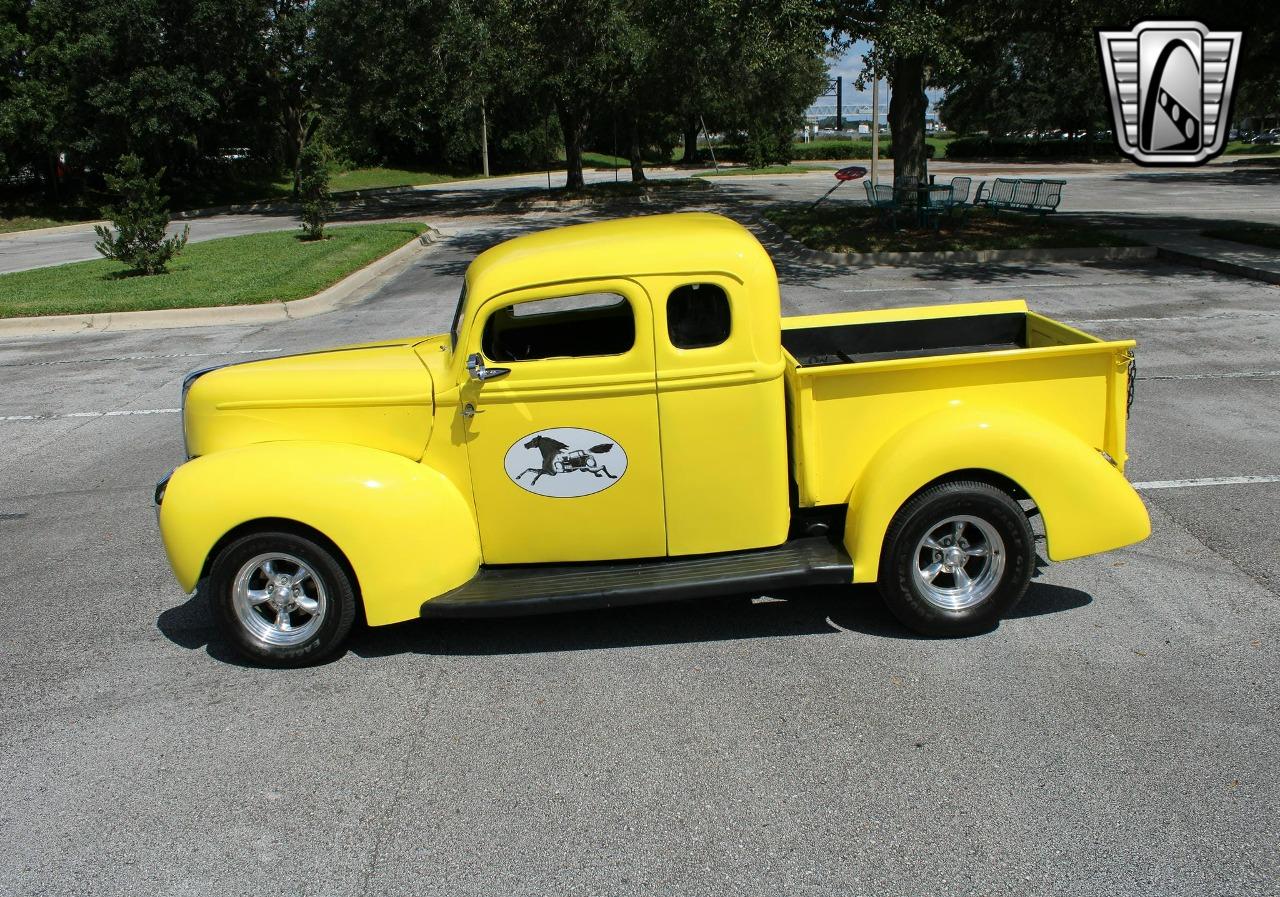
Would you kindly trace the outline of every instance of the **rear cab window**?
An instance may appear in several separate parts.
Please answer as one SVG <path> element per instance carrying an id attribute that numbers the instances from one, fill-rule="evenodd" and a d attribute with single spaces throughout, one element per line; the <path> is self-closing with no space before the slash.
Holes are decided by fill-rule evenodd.
<path id="1" fill-rule="evenodd" d="M 714 347 L 722 344 L 729 338 L 731 331 L 731 315 L 729 299 L 724 290 L 718 285 L 709 283 L 692 283 L 677 287 L 668 295 L 666 313 L 669 339 L 672 345 L 679 349 L 694 349 Z"/>

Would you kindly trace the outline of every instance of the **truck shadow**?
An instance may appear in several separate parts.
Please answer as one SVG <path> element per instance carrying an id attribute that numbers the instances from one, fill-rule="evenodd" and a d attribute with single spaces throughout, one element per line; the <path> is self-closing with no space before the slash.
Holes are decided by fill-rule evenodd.
<path id="1" fill-rule="evenodd" d="M 737 596 L 694 602 L 652 605 L 534 617 L 481 620 L 436 620 L 426 623 L 415 621 L 379 630 L 363 630 L 352 642 L 350 651 L 365 659 L 407 652 L 448 656 L 494 655 L 606 649 L 671 644 L 829 634 L 851 632 L 881 638 L 920 640 L 925 638 L 903 627 L 888 611 L 873 586 L 797 589 L 766 597 Z M 1086 592 L 1061 586 L 1034 583 L 1008 620 L 1014 620 L 1079 609 L 1093 600 Z"/>
<path id="2" fill-rule="evenodd" d="M 520 618 L 414 621 L 386 627 L 360 629 L 352 635 L 349 652 L 365 660 L 402 654 L 453 656 L 481 656 L 590 650 L 778 637 L 852 633 L 879 638 L 921 640 L 926 638 L 906 629 L 890 614 L 872 586 L 852 586 L 790 590 L 766 597 L 737 596 L 693 602 L 660 604 Z M 156 626 L 169 641 L 188 650 L 204 650 L 212 659 L 238 666 L 251 666 L 219 636 L 204 598 L 194 595 L 185 603 L 162 612 Z M 1091 603 L 1091 596 L 1077 589 L 1035 582 L 1007 621 L 1075 610 Z"/>

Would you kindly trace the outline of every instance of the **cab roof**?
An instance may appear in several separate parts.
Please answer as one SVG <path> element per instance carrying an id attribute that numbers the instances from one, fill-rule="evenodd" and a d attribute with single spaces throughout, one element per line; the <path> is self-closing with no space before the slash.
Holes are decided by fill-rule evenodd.
<path id="1" fill-rule="evenodd" d="M 566 281 L 665 274 L 720 272 L 741 281 L 764 277 L 776 282 L 776 274 L 767 252 L 748 230 L 730 218 L 710 213 L 676 213 L 626 218 L 557 228 L 518 237 L 486 250 L 471 263 L 466 276 L 469 301 L 485 299 L 515 289 Z"/>

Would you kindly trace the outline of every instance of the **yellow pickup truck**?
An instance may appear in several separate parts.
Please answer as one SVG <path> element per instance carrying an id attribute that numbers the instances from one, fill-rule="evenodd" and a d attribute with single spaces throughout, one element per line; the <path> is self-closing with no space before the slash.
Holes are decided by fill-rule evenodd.
<path id="1" fill-rule="evenodd" d="M 1063 560 L 1132 544 L 1149 535 L 1148 513 L 1123 475 L 1133 341 L 1104 341 L 1030 311 L 1021 300 L 781 318 L 778 280 L 769 256 L 749 231 L 721 216 L 680 213 L 580 225 L 519 237 L 485 251 L 470 264 L 449 333 L 229 365 L 191 373 L 182 386 L 187 461 L 156 487 L 160 529 L 181 588 L 206 590 L 220 624 L 240 650 L 258 661 L 289 666 L 319 661 L 339 651 L 358 614 L 373 626 L 417 618 L 527 614 L 823 584 L 877 583 L 890 609 L 907 626 L 932 636 L 967 634 L 991 628 L 1024 595 L 1037 555 L 1029 515 L 1042 515 L 1049 558 Z"/>

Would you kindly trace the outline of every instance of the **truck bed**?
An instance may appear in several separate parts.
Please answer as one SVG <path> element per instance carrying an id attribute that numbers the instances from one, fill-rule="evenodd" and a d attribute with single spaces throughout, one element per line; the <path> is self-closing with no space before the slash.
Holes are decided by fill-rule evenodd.
<path id="1" fill-rule="evenodd" d="M 784 329 L 782 336 L 783 346 L 801 368 L 894 359 L 901 359 L 1027 348 L 1027 313 L 1013 312 L 916 320 L 879 321 Z"/>
<path id="2" fill-rule="evenodd" d="M 959 406 L 991 407 L 1055 426 L 1112 457 L 1122 468 L 1125 461 L 1125 422 L 1132 341 L 1106 341 L 1031 311 L 1021 299 L 1008 301 L 843 313 L 783 319 L 782 327 L 791 450 L 799 502 L 803 507 L 845 503 L 866 465 L 897 432 L 925 418 Z"/>

